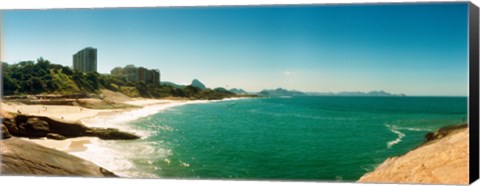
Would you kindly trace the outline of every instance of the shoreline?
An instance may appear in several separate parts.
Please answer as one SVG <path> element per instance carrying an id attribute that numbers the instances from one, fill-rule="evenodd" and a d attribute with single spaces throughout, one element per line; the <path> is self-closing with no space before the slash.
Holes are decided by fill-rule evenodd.
<path id="1" fill-rule="evenodd" d="M 90 127 L 110 127 L 117 128 L 124 131 L 132 132 L 138 135 L 143 139 L 148 137 L 152 134 L 148 131 L 138 130 L 130 125 L 131 122 L 136 120 L 160 113 L 165 110 L 176 107 L 193 104 L 200 104 L 247 99 L 245 98 L 226 98 L 228 99 L 216 100 L 164 100 L 154 99 L 140 100 L 135 103 L 141 103 L 145 105 L 141 108 L 133 109 L 127 109 L 118 112 L 102 113 L 96 117 L 88 118 L 82 121 L 83 124 Z M 123 152 L 116 148 L 111 147 L 116 145 L 114 141 L 106 141 L 95 139 L 91 139 L 86 145 L 86 149 L 82 151 L 72 152 L 68 153 L 93 162 L 98 165 L 108 168 L 108 169 L 121 177 L 132 178 L 136 178 L 140 177 L 147 178 L 159 178 L 155 175 L 144 172 L 135 172 L 125 171 L 129 169 L 122 166 L 132 167 L 136 166 L 131 163 L 129 159 L 123 156 Z M 97 151 L 110 154 L 108 158 L 99 156 Z"/>
<path id="2" fill-rule="evenodd" d="M 156 99 L 134 98 L 120 103 L 136 106 L 132 108 L 110 109 L 90 109 L 79 106 L 55 105 L 33 105 L 17 104 L 10 102 L 1 101 L 2 114 L 15 113 L 18 111 L 22 114 L 36 116 L 43 116 L 67 122 L 76 122 L 84 125 L 88 127 L 115 128 L 123 131 L 132 132 L 138 135 L 142 138 L 148 137 L 148 133 L 142 133 L 143 131 L 134 130 L 128 126 L 129 122 L 158 113 L 170 108 L 190 104 L 197 104 L 244 99 L 247 98 L 230 98 L 219 100 L 188 100 Z M 103 140 L 96 137 L 81 137 L 69 138 L 62 140 L 58 140 L 43 138 L 38 138 L 18 137 L 24 140 L 52 149 L 64 152 L 69 154 L 92 162 L 109 170 L 122 177 L 131 177 L 126 175 L 117 174 L 110 164 L 115 162 L 107 163 L 102 159 L 96 159 L 92 150 L 102 148 Z M 118 157 L 110 157 L 113 159 Z M 58 113 L 62 113 L 60 116 Z"/>
<path id="3" fill-rule="evenodd" d="M 449 126 L 438 129 L 434 132 L 425 135 L 428 140 L 404 154 L 399 156 L 389 157 L 380 164 L 376 166 L 374 170 L 366 173 L 359 178 L 356 182 L 365 183 L 438 183 L 465 184 L 461 175 L 454 175 L 456 180 L 452 181 L 444 181 L 432 175 L 431 169 L 434 165 L 438 167 L 433 161 L 444 163 L 451 160 L 452 150 L 444 152 L 445 149 L 452 149 L 457 147 L 460 139 L 468 138 L 468 127 L 466 127 L 466 135 L 463 127 L 455 126 Z M 231 98 L 219 100 L 182 100 L 160 99 L 151 99 L 135 98 L 121 103 L 137 106 L 134 108 L 112 109 L 89 109 L 83 108 L 85 112 L 78 113 L 80 108 L 79 106 L 54 106 L 48 105 L 48 110 L 32 113 L 32 115 L 43 116 L 49 116 L 55 114 L 59 109 L 63 108 L 67 111 L 62 119 L 66 121 L 75 119 L 86 126 L 90 127 L 115 128 L 134 133 L 144 138 L 149 136 L 148 131 L 145 133 L 137 133 L 142 131 L 136 131 L 129 127 L 128 123 L 132 121 L 159 113 L 167 109 L 188 104 L 200 104 L 245 99 L 249 98 Z M 116 151 L 105 144 L 111 145 L 116 143 L 111 141 L 107 142 L 96 137 L 76 137 L 63 140 L 56 140 L 44 138 L 30 139 L 32 138 L 21 138 L 23 139 L 48 148 L 55 149 L 92 162 L 97 165 L 104 167 L 118 175 L 126 178 L 138 176 L 139 175 L 127 175 L 127 173 L 117 172 L 119 166 L 114 164 L 130 163 L 127 158 L 121 156 L 121 152 Z M 34 111 L 45 107 L 45 105 L 10 105 L 2 101 L 2 115 L 4 111 L 11 111 L 15 108 L 19 109 L 26 114 L 31 114 L 26 111 Z M 453 169 L 458 173 L 464 171 L 457 161 L 461 156 L 455 156 L 452 161 L 456 161 Z M 414 158 L 407 158 L 413 154 L 420 154 L 416 151 L 420 151 L 424 156 L 417 156 Z M 107 154 L 104 158 L 97 154 Z M 466 157 L 468 162 L 468 143 Z M 445 170 L 441 169 L 437 172 L 445 172 Z M 6 104 L 10 109 L 4 109 Z M 440 154 L 447 152 L 448 156 Z M 429 151 L 422 150 L 429 147 Z M 450 141 L 453 137 L 456 141 Z M 418 175 L 410 175 L 414 172 Z M 438 154 L 437 151 L 443 151 Z M 404 160 L 406 156 L 408 161 Z M 411 161 L 416 163 L 408 163 Z"/>
<path id="4" fill-rule="evenodd" d="M 77 122 L 83 124 L 88 127 L 101 127 L 105 128 L 110 127 L 115 128 L 115 125 L 111 126 L 99 124 L 97 125 L 89 123 L 89 120 L 100 117 L 114 117 L 131 112 L 139 112 L 146 109 L 155 108 L 155 112 L 149 112 L 146 116 L 157 113 L 159 111 L 169 108 L 182 105 L 200 102 L 205 102 L 202 100 L 179 100 L 157 99 L 135 98 L 134 100 L 126 101 L 122 103 L 133 105 L 138 107 L 134 108 L 110 109 L 90 109 L 79 106 L 59 105 L 30 105 L 7 102 L 2 101 L 1 104 L 2 112 L 19 113 L 26 115 L 46 117 L 66 122 Z M 43 138 L 36 138 L 20 137 L 23 139 L 28 140 L 47 147 L 57 149 L 64 151 L 68 150 L 66 143 L 75 143 L 82 139 L 81 141 L 89 141 L 97 137 L 85 137 L 69 138 L 62 140 L 58 140 Z"/>

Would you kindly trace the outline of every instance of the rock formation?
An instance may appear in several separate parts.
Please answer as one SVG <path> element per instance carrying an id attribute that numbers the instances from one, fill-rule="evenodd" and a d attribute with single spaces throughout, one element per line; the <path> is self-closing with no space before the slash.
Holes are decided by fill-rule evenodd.
<path id="1" fill-rule="evenodd" d="M 46 136 L 47 139 L 50 139 L 61 140 L 68 139 L 66 137 L 59 134 L 53 133 L 48 133 Z"/>
<path id="2" fill-rule="evenodd" d="M 455 126 L 442 128 L 432 133 L 426 135 L 428 141 L 419 147 L 399 157 L 391 157 L 386 160 L 373 171 L 362 176 L 358 182 L 369 183 L 397 183 L 428 184 L 469 184 L 469 131 L 466 125 Z"/>
<path id="3" fill-rule="evenodd" d="M 18 115 L 11 118 L 4 118 L 4 123 L 10 134 L 15 136 L 24 137 L 35 138 L 48 137 L 48 136 L 52 139 L 63 139 L 62 136 L 67 138 L 76 137 L 87 136 L 98 137 L 102 139 L 121 140 L 126 140 L 137 139 L 141 137 L 125 132 L 119 131 L 118 129 L 108 128 L 91 128 L 79 123 L 69 123 L 55 120 L 47 117 L 39 116 Z"/>
<path id="4" fill-rule="evenodd" d="M 63 176 L 73 176 L 96 177 L 117 177 L 115 174 L 88 161 L 60 151 L 44 147 L 35 143 L 13 137 L 1 140 L 0 139 L 1 165 L 1 175 L 40 175 Z"/>
<path id="5" fill-rule="evenodd" d="M 5 126 L 6 125 L 0 124 L 1 136 L 0 140 L 1 139 L 7 139 L 11 137 L 11 136 L 8 130 Z"/>

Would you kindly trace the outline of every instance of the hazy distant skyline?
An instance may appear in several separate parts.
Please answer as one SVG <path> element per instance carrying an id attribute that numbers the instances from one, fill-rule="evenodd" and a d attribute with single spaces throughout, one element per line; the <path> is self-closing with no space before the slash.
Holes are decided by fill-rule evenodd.
<path id="1" fill-rule="evenodd" d="M 2 61 L 13 63 L 26 60 L 34 60 L 40 57 L 62 65 L 72 66 L 72 55 L 83 48 L 90 46 L 98 49 L 98 72 L 107 73 L 115 67 L 130 64 L 161 70 L 162 81 L 169 81 L 181 84 L 189 84 L 195 77 L 210 87 L 242 88 L 250 92 L 281 87 L 309 92 L 329 92 L 382 90 L 393 93 L 404 93 L 408 95 L 459 95 L 464 96 L 468 94 L 468 39 L 467 35 L 468 3 L 455 3 L 405 4 L 375 5 L 271 6 L 253 7 L 210 7 L 102 9 L 24 10 L 3 10 L 3 52 Z"/>

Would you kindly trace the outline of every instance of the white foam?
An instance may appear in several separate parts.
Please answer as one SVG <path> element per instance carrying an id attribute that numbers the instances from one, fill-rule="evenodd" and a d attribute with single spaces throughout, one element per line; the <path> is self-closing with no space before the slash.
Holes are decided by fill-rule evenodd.
<path id="1" fill-rule="evenodd" d="M 90 161 L 113 172 L 121 177 L 142 178 L 153 178 L 158 177 L 150 171 L 142 170 L 143 167 L 137 167 L 132 160 L 145 160 L 151 164 L 150 157 L 153 153 L 156 159 L 164 159 L 167 161 L 172 154 L 171 149 L 162 148 L 158 142 L 148 141 L 106 141 L 95 138 L 90 144 L 85 144 L 87 150 L 79 152 L 71 152 L 69 153 Z M 170 108 L 190 104 L 197 104 L 224 101 L 238 100 L 240 98 L 233 98 L 229 99 L 211 101 L 202 100 L 170 102 L 162 104 L 146 106 L 142 108 L 133 110 L 102 115 L 80 121 L 85 125 L 90 127 L 113 128 L 134 133 L 145 138 L 146 138 L 156 131 L 148 131 L 135 128 L 130 122 L 155 114 Z M 174 129 L 166 127 L 161 130 L 172 130 Z M 148 167 L 155 170 L 159 169 L 159 167 Z M 190 165 L 185 162 L 184 166 Z"/>
<path id="2" fill-rule="evenodd" d="M 396 129 L 402 130 L 417 131 L 431 131 L 428 129 L 415 128 L 411 127 L 399 127 Z"/>
<path id="3" fill-rule="evenodd" d="M 393 125 L 385 125 L 390 131 L 398 135 L 398 136 L 395 140 L 388 142 L 387 143 L 387 147 L 390 148 L 394 145 L 400 143 L 402 140 L 406 135 L 399 130 L 397 126 Z"/>
<path id="4" fill-rule="evenodd" d="M 91 127 L 112 128 L 116 128 L 123 131 L 127 131 L 136 134 L 145 138 L 150 136 L 153 131 L 140 130 L 129 124 L 130 122 L 153 115 L 160 112 L 170 108 L 189 104 L 193 104 L 208 103 L 213 101 L 199 100 L 193 101 L 182 101 L 165 103 L 156 105 L 146 106 L 142 108 L 126 111 L 119 111 L 107 114 L 99 115 L 95 117 L 82 120 L 80 121 L 85 125 Z"/>
<path id="5" fill-rule="evenodd" d="M 162 102 L 161 104 L 148 106 L 143 107 L 143 108 L 126 111 L 120 111 L 113 113 L 109 114 L 101 115 L 95 117 L 82 120 L 82 123 L 88 126 L 95 127 L 110 127 L 115 128 L 119 126 L 119 124 L 123 124 L 158 113 L 164 110 L 174 107 L 191 104 L 196 104 L 209 103 L 221 101 L 230 101 L 244 99 L 246 98 L 228 98 L 221 100 L 203 100 L 181 101 L 176 101 Z"/>
<path id="6" fill-rule="evenodd" d="M 128 177 L 129 175 L 124 174 L 122 170 L 128 170 L 133 168 L 134 164 L 126 159 L 118 152 L 114 149 L 108 148 L 110 141 L 106 142 L 102 142 L 98 139 L 92 140 L 90 144 L 86 144 L 87 150 L 78 152 L 71 152 L 69 153 L 87 160 L 91 161 L 97 165 L 107 169 L 108 170 L 112 171 L 116 174 L 123 177 Z"/>
<path id="7" fill-rule="evenodd" d="M 70 152 L 70 154 L 80 157 L 93 162 L 97 165 L 107 169 L 122 177 L 133 178 L 155 178 L 159 177 L 152 171 L 160 168 L 153 165 L 152 156 L 153 154 L 155 159 L 166 159 L 172 155 L 172 151 L 169 149 L 163 148 L 156 143 L 158 142 L 139 141 L 141 142 L 133 141 L 125 141 L 121 142 L 113 141 L 107 141 L 97 139 L 93 140 L 92 139 L 90 144 L 86 144 L 87 150 L 78 152 Z M 133 162 L 143 162 L 144 166 L 140 167 Z M 148 163 L 148 167 L 144 165 Z"/>

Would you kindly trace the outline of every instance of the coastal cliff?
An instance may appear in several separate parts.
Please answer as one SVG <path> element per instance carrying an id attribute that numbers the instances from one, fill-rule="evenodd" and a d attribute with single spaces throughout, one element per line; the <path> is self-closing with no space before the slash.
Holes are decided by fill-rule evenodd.
<path id="1" fill-rule="evenodd" d="M 419 147 L 401 156 L 388 158 L 373 171 L 362 176 L 358 181 L 364 183 L 405 183 L 438 184 L 469 184 L 469 131 L 467 125 L 458 125 L 460 126 L 447 127 L 439 129 L 435 132 L 425 135 L 428 141 Z"/>

